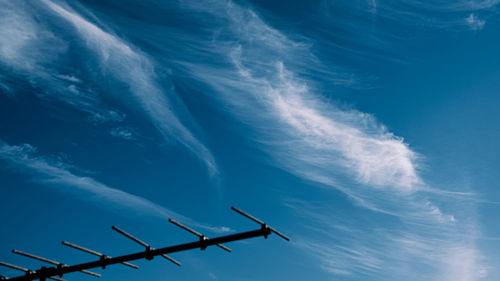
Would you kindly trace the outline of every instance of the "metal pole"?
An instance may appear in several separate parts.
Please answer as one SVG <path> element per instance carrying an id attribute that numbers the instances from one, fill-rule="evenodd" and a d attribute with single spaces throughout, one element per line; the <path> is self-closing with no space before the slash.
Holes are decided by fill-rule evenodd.
<path id="1" fill-rule="evenodd" d="M 104 267 L 109 265 L 131 261 L 141 259 L 151 259 L 155 256 L 199 248 L 205 248 L 208 246 L 256 237 L 261 236 L 267 237 L 271 233 L 271 229 L 268 227 L 263 227 L 259 229 L 251 231 L 233 234 L 210 239 L 202 240 L 194 242 L 182 244 L 146 251 L 95 261 L 71 266 L 60 267 L 53 267 L 45 268 L 35 271 L 23 276 L 10 278 L 7 280 L 16 281 L 28 281 L 48 278 L 53 276 L 57 276 L 61 277 L 65 274 L 99 267 Z"/>

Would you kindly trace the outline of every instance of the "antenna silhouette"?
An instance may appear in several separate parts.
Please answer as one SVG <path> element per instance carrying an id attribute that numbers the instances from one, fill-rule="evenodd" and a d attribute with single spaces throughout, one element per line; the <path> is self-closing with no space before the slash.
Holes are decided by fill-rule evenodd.
<path id="1" fill-rule="evenodd" d="M 232 205 L 231 209 L 236 212 L 258 223 L 264 228 L 267 228 L 272 232 L 276 234 L 287 241 L 290 241 L 290 239 L 286 236 L 275 229 L 267 225 L 262 221 L 254 217 L 247 213 L 246 213 L 239 209 L 233 206 Z"/>
<path id="2" fill-rule="evenodd" d="M 235 207 L 231 207 L 232 210 L 256 222 L 260 225 L 259 229 L 227 235 L 214 238 L 209 238 L 202 234 L 170 218 L 169 222 L 197 236 L 200 240 L 156 249 L 116 226 L 112 226 L 112 229 L 144 247 L 144 251 L 113 257 L 101 253 L 66 241 L 62 241 L 63 245 L 100 257 L 98 260 L 70 266 L 57 261 L 52 260 L 17 250 L 12 250 L 13 253 L 48 263 L 55 266 L 49 267 L 42 266 L 39 270 L 32 270 L 0 261 L 0 265 L 25 272 L 25 275 L 9 278 L 0 275 L 0 280 L 21 281 L 26 281 L 37 280 L 44 281 L 48 279 L 59 281 L 67 281 L 62 279 L 63 275 L 74 272 L 81 272 L 96 277 L 100 277 L 100 274 L 89 271 L 87 269 L 100 268 L 105 269 L 108 265 L 121 264 L 136 269 L 140 268 L 128 261 L 144 259 L 151 260 L 156 256 L 160 256 L 180 266 L 179 262 L 167 255 L 167 254 L 179 252 L 197 248 L 204 250 L 209 246 L 214 245 L 228 252 L 232 252 L 232 250 L 222 244 L 225 243 L 261 236 L 266 238 L 273 233 L 286 240 L 291 241 L 288 237 L 268 225 L 262 221 Z"/>
<path id="3" fill-rule="evenodd" d="M 12 253 L 13 253 L 30 258 L 38 260 L 55 265 L 56 265 L 61 268 L 66 266 L 65 264 L 55 261 L 45 258 L 31 254 L 14 249 L 13 248 Z M 97 273 L 92 272 L 84 269 L 80 270 L 77 271 L 96 277 L 101 277 L 101 275 Z"/>
<path id="4" fill-rule="evenodd" d="M 112 226 L 112 229 L 123 235 L 132 240 L 145 247 L 147 252 L 148 251 L 155 250 L 151 246 L 135 237 L 128 233 L 122 230 L 115 226 Z M 172 258 L 165 254 L 163 254 L 159 255 L 179 266 L 181 266 L 181 263 Z"/>
<path id="5" fill-rule="evenodd" d="M 10 264 L 4 262 L 0 262 L 0 265 L 14 269 L 25 272 L 28 274 L 31 272 L 30 270 L 22 267 Z M 60 278 L 54 277 L 47 277 L 50 279 L 58 281 L 67 281 L 65 280 Z M 8 280 L 8 278 L 4 276 L 0 276 L 0 280 Z"/>
<path id="6" fill-rule="evenodd" d="M 88 249 L 66 241 L 62 241 L 61 244 L 65 245 L 78 250 L 98 256 L 103 259 L 107 259 L 112 257 L 100 253 L 93 250 Z M 137 269 L 139 268 L 138 266 L 127 262 L 121 262 L 121 264 Z"/>
<path id="7" fill-rule="evenodd" d="M 168 219 L 168 221 L 177 226 L 199 237 L 201 242 L 202 241 L 206 240 L 209 238 L 202 234 L 186 226 L 181 224 L 182 223 L 177 222 L 172 219 Z M 215 245 L 227 251 L 227 252 L 231 252 L 232 250 L 229 248 L 219 243 L 215 244 Z M 206 248 L 201 248 L 201 250 L 204 250 Z"/>

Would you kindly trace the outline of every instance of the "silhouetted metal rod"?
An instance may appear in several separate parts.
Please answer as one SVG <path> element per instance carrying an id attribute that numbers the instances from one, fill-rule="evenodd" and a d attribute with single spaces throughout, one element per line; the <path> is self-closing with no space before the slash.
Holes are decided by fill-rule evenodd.
<path id="1" fill-rule="evenodd" d="M 168 221 L 177 226 L 197 236 L 201 239 L 207 239 L 209 238 L 200 233 L 178 222 L 174 220 L 169 218 Z M 229 248 L 221 244 L 217 244 L 215 245 L 229 252 L 233 251 Z"/>
<path id="2" fill-rule="evenodd" d="M 115 226 L 112 226 L 112 229 L 123 235 L 128 238 L 132 240 L 145 247 L 147 251 L 153 250 L 155 249 L 148 244 L 144 242 L 130 234 L 119 228 Z M 167 255 L 163 254 L 159 256 L 161 256 L 166 259 L 170 261 L 179 266 L 181 266 L 181 263 Z"/>
<path id="3" fill-rule="evenodd" d="M 30 272 L 30 270 L 29 269 L 14 265 L 3 262 L 0 262 L 0 265 L 14 269 L 25 272 Z M 56 277 L 55 277 L 51 276 L 53 277 L 47 277 L 47 278 L 58 281 L 66 281 L 66 280 Z M 3 277 L 3 279 L 0 279 L 1 280 L 8 280 L 10 279 L 4 276 L 0 276 L 1 277 Z"/>
<path id="4" fill-rule="evenodd" d="M 151 246 L 130 234 L 126 232 L 115 226 L 112 226 L 112 229 L 116 231 L 130 239 L 147 248 Z"/>
<path id="5" fill-rule="evenodd" d="M 12 252 L 13 253 L 17 254 L 30 258 L 38 260 L 45 262 L 63 267 L 67 266 L 66 265 L 60 262 L 55 261 L 45 258 L 28 253 L 13 249 Z M 100 274 L 85 270 L 79 270 L 80 272 L 96 277 L 101 277 L 101 275 Z M 55 274 L 53 275 L 57 275 L 59 274 Z"/>
<path id="6" fill-rule="evenodd" d="M 199 237 L 205 236 L 204 235 L 184 225 L 170 218 L 169 217 L 168 221 L 177 226 Z"/>
<path id="7" fill-rule="evenodd" d="M 108 259 L 103 259 L 96 261 L 64 267 L 50 267 L 43 270 L 35 271 L 28 275 L 10 278 L 9 281 L 28 281 L 46 278 L 52 276 L 60 276 L 68 273 L 115 264 L 140 259 L 149 259 L 159 255 L 183 251 L 193 249 L 205 247 L 213 245 L 261 236 L 265 237 L 272 233 L 269 227 L 262 227 L 261 229 L 224 236 L 188 243 L 171 246 L 153 250 L 140 252 L 116 257 Z"/>
<path id="8" fill-rule="evenodd" d="M 64 245 L 68 246 L 75 249 L 80 250 L 84 252 L 98 256 L 102 258 L 112 258 L 109 256 L 107 256 L 103 254 L 90 249 L 88 249 L 78 245 L 65 241 L 60 242 Z M 127 262 L 120 263 L 122 264 L 136 269 L 140 268 L 138 266 Z"/>
<path id="9" fill-rule="evenodd" d="M 163 254 L 160 255 L 160 256 L 170 261 L 179 266 L 181 266 L 181 263 L 167 255 Z M 154 249 L 153 247 L 152 249 Z"/>
<path id="10" fill-rule="evenodd" d="M 45 258 L 31 254 L 14 249 L 13 248 L 12 253 L 13 253 L 21 255 L 27 257 L 35 259 L 46 262 L 52 264 L 57 265 L 61 263 L 56 261 L 55 261 Z"/>
<path id="11" fill-rule="evenodd" d="M 236 212 L 258 223 L 262 226 L 268 227 L 270 230 L 271 231 L 287 241 L 290 241 L 290 239 L 286 236 L 275 229 L 267 225 L 262 221 L 243 211 L 233 206 L 232 205 L 231 209 Z"/>
<path id="12" fill-rule="evenodd" d="M 0 265 L 14 269 L 25 272 L 31 271 L 29 269 L 7 263 L 3 262 L 0 262 Z"/>

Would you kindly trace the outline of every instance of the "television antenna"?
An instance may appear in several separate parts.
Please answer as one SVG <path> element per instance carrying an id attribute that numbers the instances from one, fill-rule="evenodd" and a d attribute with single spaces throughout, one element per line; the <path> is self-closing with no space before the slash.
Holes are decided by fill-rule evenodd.
<path id="1" fill-rule="evenodd" d="M 32 270 L 0 261 L 0 265 L 25 272 L 25 275 L 10 278 L 0 275 L 0 280 L 19 281 L 29 281 L 36 280 L 45 281 L 49 279 L 57 281 L 67 281 L 61 278 L 68 273 L 79 272 L 95 277 L 101 277 L 101 274 L 90 271 L 87 269 L 100 268 L 105 269 L 108 265 L 121 264 L 136 269 L 140 268 L 129 261 L 144 259 L 151 260 L 156 256 L 161 256 L 171 262 L 179 266 L 182 264 L 166 254 L 174 253 L 199 248 L 204 251 L 208 246 L 214 245 L 228 252 L 233 251 L 222 243 L 230 242 L 262 236 L 267 239 L 268 236 L 273 233 L 289 242 L 289 238 L 264 222 L 241 210 L 233 206 L 232 210 L 246 217 L 260 225 L 259 229 L 216 237 L 210 238 L 170 218 L 169 222 L 197 236 L 200 240 L 192 242 L 174 245 L 156 249 L 134 236 L 113 225 L 112 229 L 144 247 L 144 251 L 113 257 L 101 253 L 66 241 L 62 241 L 63 245 L 97 256 L 99 260 L 73 265 L 69 265 L 32 254 L 17 250 L 12 250 L 13 253 L 44 262 L 53 265 L 48 267 L 44 266 L 37 270 Z"/>

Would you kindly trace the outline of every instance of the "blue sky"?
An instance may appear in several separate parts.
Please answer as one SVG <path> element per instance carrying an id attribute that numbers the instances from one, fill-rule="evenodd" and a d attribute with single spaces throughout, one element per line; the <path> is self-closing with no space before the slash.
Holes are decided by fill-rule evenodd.
<path id="1" fill-rule="evenodd" d="M 116 225 L 157 247 L 196 240 L 167 222 L 171 217 L 212 237 L 255 228 L 255 224 L 230 211 L 233 204 L 270 223 L 293 239 L 289 244 L 273 236 L 228 244 L 234 251 L 231 255 L 217 248 L 171 255 L 184 264 L 181 268 L 160 259 L 136 262 L 142 269 L 134 270 L 117 265 L 103 271 L 105 280 L 297 280 L 498 280 L 500 256 L 500 195 L 498 187 L 500 119 L 499 104 L 500 74 L 498 0 L 420 1 L 363 0 L 271 1 L 180 0 L 176 1 L 58 1 L 0 1 L 0 209 L 2 222 L 0 260 L 37 269 L 41 264 L 9 253 L 12 247 L 71 264 L 93 259 L 58 244 L 64 239 L 114 256 L 143 249 L 112 232 L 110 225 Z M 20 273 L 2 267 L 0 275 L 15 276 Z M 76 273 L 66 277 L 72 281 L 90 278 Z"/>

